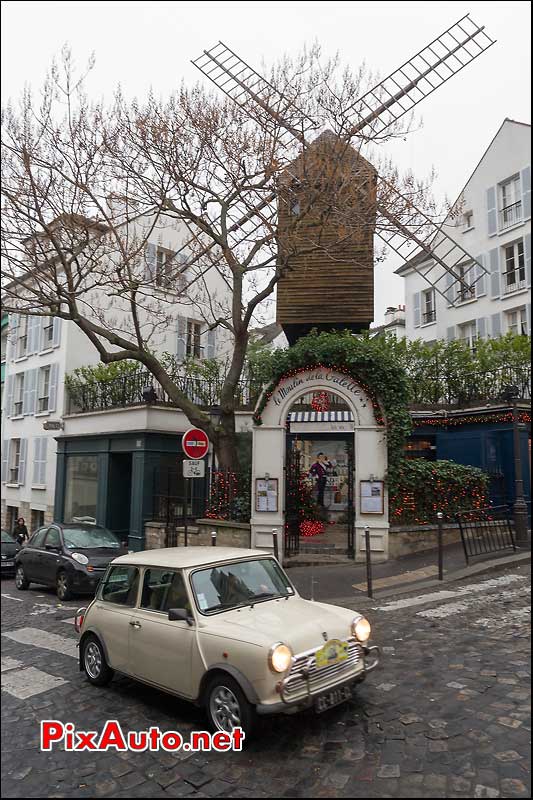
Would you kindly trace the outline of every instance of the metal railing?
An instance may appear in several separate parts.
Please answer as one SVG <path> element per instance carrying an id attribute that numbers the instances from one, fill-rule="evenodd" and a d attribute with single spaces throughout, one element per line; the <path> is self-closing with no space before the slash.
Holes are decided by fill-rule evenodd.
<path id="1" fill-rule="evenodd" d="M 509 294 L 526 288 L 527 286 L 525 271 L 520 269 L 514 269 L 507 272 L 503 273 L 504 283 L 503 294 Z"/>
<path id="2" fill-rule="evenodd" d="M 419 375 L 408 370 L 411 385 L 412 401 L 414 405 L 440 405 L 456 407 L 469 406 L 479 403 L 496 402 L 500 399 L 505 386 L 516 385 L 519 389 L 521 400 L 531 400 L 531 366 L 511 367 L 501 367 L 497 369 L 480 372 L 450 372 L 436 364 L 434 373 L 429 366 Z"/>
<path id="3" fill-rule="evenodd" d="M 472 558 L 510 549 L 516 551 L 516 546 L 512 521 L 509 507 L 505 505 L 456 513 L 455 517 L 459 525 L 467 565 Z"/>
<path id="4" fill-rule="evenodd" d="M 423 323 L 425 324 L 436 321 L 436 311 L 437 310 L 433 309 L 423 313 Z"/>
<path id="5" fill-rule="evenodd" d="M 128 375 L 118 377 L 108 381 L 89 382 L 69 390 L 68 413 L 86 413 L 145 404 L 168 406 L 172 407 L 176 405 L 158 381 L 148 371 L 139 371 Z M 201 407 L 207 408 L 219 405 L 223 384 L 223 378 L 210 380 L 177 375 L 173 379 L 177 387 L 187 398 Z M 262 389 L 262 385 L 249 380 L 242 380 L 238 385 L 235 393 L 236 409 L 252 409 L 256 404 Z"/>
<path id="6" fill-rule="evenodd" d="M 507 206 L 500 210 L 500 229 L 502 230 L 507 228 L 522 221 L 522 201 L 518 201 Z"/>

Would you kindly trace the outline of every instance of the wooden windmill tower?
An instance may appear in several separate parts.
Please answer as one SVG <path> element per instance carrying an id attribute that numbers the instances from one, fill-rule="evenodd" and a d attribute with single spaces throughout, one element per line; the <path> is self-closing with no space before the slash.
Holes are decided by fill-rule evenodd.
<path id="1" fill-rule="evenodd" d="M 298 144 L 306 165 L 304 177 L 301 156 L 287 161 L 286 170 L 281 173 L 278 192 L 267 195 L 243 221 L 248 225 L 253 216 L 277 218 L 279 252 L 284 256 L 295 254 L 278 282 L 277 317 L 291 343 L 312 328 L 361 330 L 368 327 L 373 318 L 374 270 L 373 241 L 375 233 L 396 253 L 408 261 L 419 248 L 432 257 L 433 269 L 422 273 L 425 280 L 450 302 L 450 278 L 468 291 L 487 270 L 389 182 L 386 182 L 357 151 L 357 141 L 376 137 L 495 43 L 467 14 L 360 98 L 344 114 L 345 125 L 340 133 L 325 132 L 317 136 L 317 125 L 291 101 L 221 41 L 192 63 L 257 122 L 268 128 L 269 120 L 282 128 L 286 144 Z M 328 202 L 335 183 L 335 208 Z M 233 232 L 238 242 L 239 223 Z M 335 175 L 328 166 L 336 164 Z"/>

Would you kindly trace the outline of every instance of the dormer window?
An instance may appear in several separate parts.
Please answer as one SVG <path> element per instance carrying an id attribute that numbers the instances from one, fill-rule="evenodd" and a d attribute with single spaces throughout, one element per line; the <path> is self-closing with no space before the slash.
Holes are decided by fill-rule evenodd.
<path id="1" fill-rule="evenodd" d="M 463 226 L 465 231 L 474 228 L 474 214 L 472 210 L 469 211 L 466 211 L 463 215 Z"/>

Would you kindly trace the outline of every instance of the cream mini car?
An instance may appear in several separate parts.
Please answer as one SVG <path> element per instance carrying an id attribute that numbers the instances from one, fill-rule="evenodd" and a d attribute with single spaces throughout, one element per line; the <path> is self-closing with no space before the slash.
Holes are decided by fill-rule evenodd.
<path id="1" fill-rule="evenodd" d="M 348 609 L 302 599 L 275 558 L 264 551 L 193 546 L 137 552 L 114 559 L 107 569 L 92 604 L 76 613 L 76 627 L 80 635 L 80 666 L 91 683 L 101 686 L 109 682 L 116 671 L 205 707 L 212 728 L 229 732 L 238 726 L 249 736 L 256 715 L 292 713 L 313 706 L 319 713 L 351 697 L 353 686 L 378 664 L 379 648 L 369 647 L 370 625 L 364 617 Z"/>

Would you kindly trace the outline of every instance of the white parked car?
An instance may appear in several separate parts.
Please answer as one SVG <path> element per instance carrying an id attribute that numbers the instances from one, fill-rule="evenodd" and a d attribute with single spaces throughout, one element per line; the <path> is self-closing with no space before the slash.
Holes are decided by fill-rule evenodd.
<path id="1" fill-rule="evenodd" d="M 80 666 L 91 683 L 100 686 L 109 682 L 115 670 L 204 707 L 213 729 L 230 732 L 240 726 L 249 737 L 256 715 L 293 713 L 312 706 L 320 713 L 351 697 L 354 685 L 379 663 L 379 648 L 369 646 L 370 626 L 366 618 L 349 609 L 302 599 L 275 558 L 262 550 L 195 547 L 159 549 L 123 555 L 111 562 L 89 607 L 78 611 L 75 625 L 79 632 Z"/>

